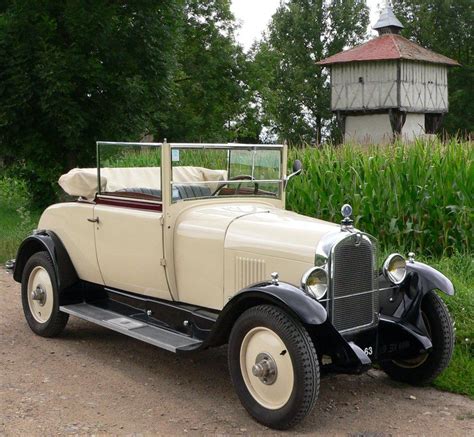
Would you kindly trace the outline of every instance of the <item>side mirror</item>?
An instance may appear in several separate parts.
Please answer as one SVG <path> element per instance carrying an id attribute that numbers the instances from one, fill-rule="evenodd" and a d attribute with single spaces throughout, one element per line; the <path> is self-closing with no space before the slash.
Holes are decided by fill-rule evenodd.
<path id="1" fill-rule="evenodd" d="M 303 166 L 301 161 L 299 160 L 295 160 L 293 164 L 292 173 L 285 178 L 284 185 L 285 189 L 288 182 L 291 178 L 300 174 L 303 170 Z"/>
<path id="2" fill-rule="evenodd" d="M 293 174 L 298 173 L 298 174 L 302 171 L 303 167 L 302 162 L 299 160 L 295 160 L 293 164 Z"/>

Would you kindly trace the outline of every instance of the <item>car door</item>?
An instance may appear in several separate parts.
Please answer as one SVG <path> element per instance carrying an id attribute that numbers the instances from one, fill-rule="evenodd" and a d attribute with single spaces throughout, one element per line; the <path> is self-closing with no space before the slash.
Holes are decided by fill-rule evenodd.
<path id="1" fill-rule="evenodd" d="M 100 270 L 105 285 L 112 288 L 158 298 L 171 300 L 163 259 L 163 234 L 161 205 L 148 204 L 135 201 L 119 200 L 114 200 L 99 196 L 94 209 L 96 251 Z"/>

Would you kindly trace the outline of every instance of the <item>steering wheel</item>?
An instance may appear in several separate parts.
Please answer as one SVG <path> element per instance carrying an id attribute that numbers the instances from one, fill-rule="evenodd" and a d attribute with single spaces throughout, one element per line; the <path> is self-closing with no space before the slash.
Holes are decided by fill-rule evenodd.
<path id="1" fill-rule="evenodd" d="M 230 181 L 239 180 L 249 180 L 254 181 L 254 192 L 255 196 L 257 194 L 259 189 L 258 182 L 256 182 L 254 177 L 250 175 L 238 175 L 231 178 L 230 177 Z M 228 183 L 226 182 L 222 184 L 212 193 L 212 196 L 217 196 L 224 187 L 228 185 Z M 237 187 L 234 194 L 238 194 L 242 184 L 242 182 L 238 184 L 237 183 Z"/>

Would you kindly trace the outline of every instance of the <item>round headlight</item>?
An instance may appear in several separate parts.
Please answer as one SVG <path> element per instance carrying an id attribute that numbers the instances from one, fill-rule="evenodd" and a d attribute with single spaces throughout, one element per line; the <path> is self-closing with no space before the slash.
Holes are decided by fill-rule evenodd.
<path id="1" fill-rule="evenodd" d="M 318 300 L 322 299 L 325 295 L 327 291 L 328 287 L 328 276 L 326 270 L 320 267 L 316 267 L 309 270 L 303 275 L 302 280 L 302 287 L 309 293 Z"/>
<path id="2" fill-rule="evenodd" d="M 406 275 L 406 262 L 403 256 L 399 254 L 395 253 L 390 255 L 385 261 L 383 265 L 383 272 L 387 279 L 391 281 L 392 283 L 397 285 L 401 283 L 405 279 Z"/>

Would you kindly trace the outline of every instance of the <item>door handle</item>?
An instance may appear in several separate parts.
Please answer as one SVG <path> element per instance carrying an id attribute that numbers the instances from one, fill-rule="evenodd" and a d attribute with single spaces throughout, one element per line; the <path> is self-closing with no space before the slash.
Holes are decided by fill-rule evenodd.
<path id="1" fill-rule="evenodd" d="M 99 223 L 99 217 L 95 217 L 97 218 L 87 218 L 87 221 L 94 223 Z"/>

